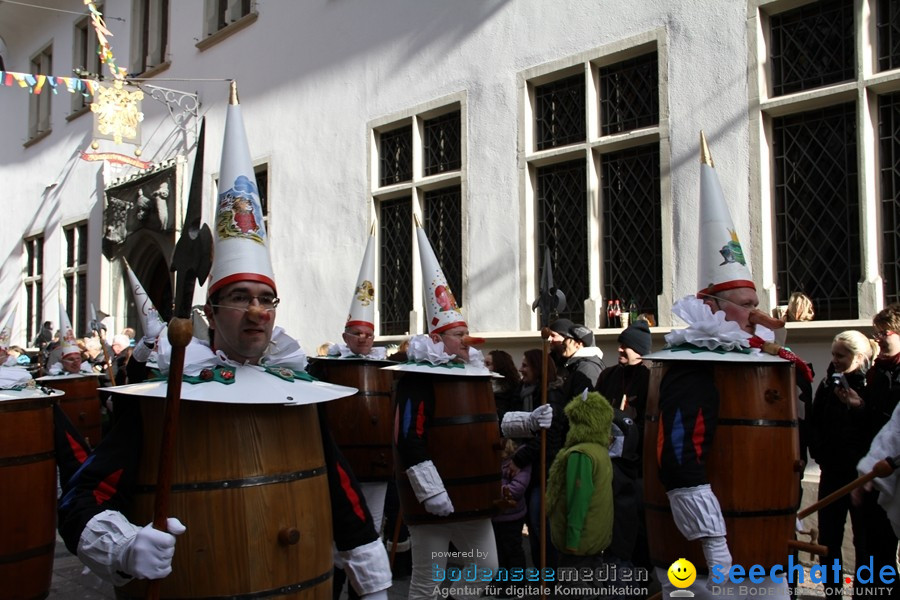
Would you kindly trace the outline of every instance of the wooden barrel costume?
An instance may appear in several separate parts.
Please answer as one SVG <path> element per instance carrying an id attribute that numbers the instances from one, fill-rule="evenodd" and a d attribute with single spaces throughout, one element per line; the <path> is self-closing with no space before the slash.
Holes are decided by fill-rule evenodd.
<path id="1" fill-rule="evenodd" d="M 230 404 L 182 400 L 175 454 L 176 458 L 169 512 L 188 526 L 187 531 L 178 538 L 171 575 L 161 581 L 162 598 L 255 598 L 273 596 L 311 600 L 331 600 L 332 548 L 331 504 L 316 405 L 299 406 Z M 133 396 L 117 397 L 117 401 L 140 401 L 143 421 L 144 445 L 133 507 L 127 515 L 131 523 L 144 524 L 152 521 L 153 508 L 165 399 Z M 119 597 L 144 597 L 146 582 L 137 580 L 116 591 Z"/>
<path id="2" fill-rule="evenodd" d="M 793 364 L 783 361 L 762 363 L 740 362 L 708 362 L 720 400 L 717 430 L 707 461 L 707 475 L 712 489 L 719 501 L 727 529 L 727 541 L 734 564 L 771 566 L 784 563 L 788 554 L 787 541 L 794 538 L 802 464 L 799 459 L 799 443 L 797 429 L 795 374 Z M 666 569 L 678 558 L 688 558 L 700 572 L 706 572 L 706 563 L 699 540 L 688 543 L 674 524 L 665 488 L 660 481 L 656 444 L 661 440 L 659 404 L 661 384 L 665 375 L 678 361 L 652 361 L 644 440 L 644 486 L 645 510 L 651 560 L 655 566 Z"/>
<path id="3" fill-rule="evenodd" d="M 324 407 L 326 419 L 334 439 L 352 468 L 358 480 L 362 482 L 376 482 L 389 481 L 393 476 L 392 432 L 393 425 L 391 389 L 393 374 L 382 369 L 391 362 L 357 359 L 321 359 L 314 362 L 314 373 L 321 379 L 330 383 L 358 388 L 358 393 L 353 396 L 339 399 L 326 403 Z"/>
<path id="4" fill-rule="evenodd" d="M 404 469 L 398 468 L 396 474 L 399 497 L 404 519 L 408 524 L 440 523 L 489 518 L 499 513 L 498 503 L 502 501 L 501 454 L 499 427 L 490 377 L 467 377 L 403 373 L 402 378 L 416 378 L 416 385 L 432 385 L 434 394 L 434 415 L 428 422 L 427 449 L 454 507 L 454 512 L 445 518 L 428 513 L 416 497 Z M 395 461 L 398 466 L 403 464 L 395 448 Z"/>
<path id="5" fill-rule="evenodd" d="M 93 448 L 100 442 L 102 435 L 101 404 L 98 392 L 98 377 L 94 375 L 76 375 L 72 375 L 43 377 L 38 380 L 41 384 L 60 391 L 66 394 L 59 401 L 60 407 L 88 444 Z"/>
<path id="6" fill-rule="evenodd" d="M 39 392 L 0 392 L 0 488 L 3 492 L 3 509 L 0 513 L 0 581 L 3 587 L 2 597 L 19 600 L 47 598 L 50 589 L 56 540 L 56 518 L 57 480 L 53 433 L 53 397 Z"/>

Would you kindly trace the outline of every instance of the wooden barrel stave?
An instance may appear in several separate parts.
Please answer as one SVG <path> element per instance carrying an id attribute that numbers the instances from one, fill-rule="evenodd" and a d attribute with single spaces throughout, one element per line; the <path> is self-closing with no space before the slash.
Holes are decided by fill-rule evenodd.
<path id="1" fill-rule="evenodd" d="M 435 405 L 427 436 L 427 448 L 454 506 L 454 513 L 446 517 L 432 516 L 416 498 L 405 471 L 397 471 L 397 483 L 401 506 L 405 522 L 413 524 L 460 521 L 492 517 L 498 513 L 497 503 L 502 499 L 500 470 L 501 460 L 500 438 L 492 387 L 490 378 L 414 375 L 421 385 L 433 385 Z M 397 464 L 401 464 L 399 457 L 395 457 Z"/>
<path id="2" fill-rule="evenodd" d="M 799 473 L 796 466 L 799 459 L 794 368 L 789 364 L 706 363 L 711 367 L 715 384 L 720 393 L 718 429 L 707 462 L 707 472 L 711 487 L 719 501 L 725 520 L 729 547 L 735 564 L 770 566 L 783 563 L 788 552 L 787 541 L 793 538 L 796 512 L 799 507 Z M 705 571 L 705 561 L 699 541 L 687 542 L 674 524 L 665 490 L 658 477 L 657 444 L 659 432 L 659 386 L 672 363 L 652 363 L 644 439 L 644 494 L 651 561 L 656 566 L 667 569 L 677 558 L 686 557 L 701 571 Z"/>
<path id="3" fill-rule="evenodd" d="M 189 529 L 178 539 L 172 573 L 161 585 L 162 598 L 261 597 L 271 594 L 281 597 L 308 600 L 327 600 L 331 599 L 332 538 L 329 488 L 315 406 L 243 405 L 182 402 L 170 507 L 171 515 L 179 518 Z M 145 443 L 134 505 L 128 516 L 135 523 L 148 523 L 152 517 L 163 401 L 157 398 L 141 398 Z M 116 592 L 123 597 L 143 597 L 145 582 L 133 582 Z M 292 546 L 279 543 L 279 533 L 293 528 L 299 532 L 299 541 Z"/>
<path id="4" fill-rule="evenodd" d="M 351 359 L 324 359 L 315 362 L 315 371 L 322 381 L 357 388 L 358 394 L 328 402 L 324 407 L 326 421 L 333 437 L 358 479 L 364 482 L 389 481 L 393 476 L 392 429 L 393 425 L 391 389 L 393 378 L 392 372 L 383 370 L 386 363 Z"/>
<path id="5" fill-rule="evenodd" d="M 94 376 L 82 376 L 72 375 L 70 376 L 54 378 L 45 382 L 50 387 L 63 392 L 65 396 L 59 399 L 60 407 L 78 431 L 90 446 L 94 447 L 99 443 L 102 437 L 102 428 L 101 407 L 98 390 L 98 378 Z"/>
<path id="6" fill-rule="evenodd" d="M 56 538 L 56 465 L 53 442 L 53 422 L 51 398 L 46 396 L 31 398 L 0 401 L 0 430 L 4 431 L 0 439 L 0 490 L 4 490 L 4 507 L 0 514 L 0 580 L 5 588 L 4 597 L 19 600 L 47 598 L 50 589 Z"/>

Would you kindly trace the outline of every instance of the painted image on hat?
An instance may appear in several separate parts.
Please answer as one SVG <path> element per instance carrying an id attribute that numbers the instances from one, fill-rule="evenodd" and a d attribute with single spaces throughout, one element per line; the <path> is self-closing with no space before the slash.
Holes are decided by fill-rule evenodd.
<path id="1" fill-rule="evenodd" d="M 370 305 L 370 303 L 374 301 L 375 292 L 373 283 L 368 280 L 364 280 L 356 287 L 355 296 L 362 306 L 366 307 Z"/>
<path id="2" fill-rule="evenodd" d="M 448 285 L 440 284 L 435 287 L 434 293 L 436 302 L 440 307 L 440 312 L 453 311 L 458 311 L 458 305 L 452 292 Z"/>
<path id="3" fill-rule="evenodd" d="M 744 255 L 736 231 L 733 229 L 728 229 L 731 239 L 726 245 L 722 247 L 719 251 L 724 260 L 719 266 L 721 266 L 732 263 L 738 263 L 744 266 L 746 266 Z"/>
<path id="4" fill-rule="evenodd" d="M 263 217 L 256 184 L 244 175 L 239 175 L 231 188 L 219 194 L 218 208 L 216 219 L 216 228 L 218 236 L 221 240 L 236 238 L 250 239 L 264 246 L 266 233 L 263 222 Z"/>

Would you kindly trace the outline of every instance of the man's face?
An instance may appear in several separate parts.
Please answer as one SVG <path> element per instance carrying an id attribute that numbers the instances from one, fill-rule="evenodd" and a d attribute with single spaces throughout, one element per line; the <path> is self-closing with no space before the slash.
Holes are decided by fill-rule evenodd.
<path id="1" fill-rule="evenodd" d="M 892 357 L 900 353 L 900 335 L 894 331 L 882 328 L 876 325 L 876 329 L 874 337 L 879 346 L 881 357 Z"/>
<path id="2" fill-rule="evenodd" d="M 563 354 L 565 348 L 564 343 L 566 339 L 563 335 L 555 331 L 551 331 L 548 340 L 550 343 L 550 348 L 552 352 L 559 354 Z"/>
<path id="3" fill-rule="evenodd" d="M 346 328 L 342 336 L 349 349 L 354 353 L 363 356 L 367 355 L 371 352 L 374 342 L 374 332 L 373 328 L 366 325 L 353 325 Z"/>
<path id="4" fill-rule="evenodd" d="M 81 354 L 76 352 L 66 354 L 61 357 L 61 363 L 63 371 L 73 374 L 79 373 L 81 368 L 82 360 Z"/>
<path id="5" fill-rule="evenodd" d="M 434 333 L 430 335 L 434 341 L 443 341 L 446 354 L 455 354 L 457 359 L 463 362 L 468 362 L 469 358 L 469 346 L 464 340 L 469 334 L 468 328 L 464 326 L 459 326 L 447 330 L 440 334 Z"/>
<path id="6" fill-rule="evenodd" d="M 618 348 L 618 363 L 622 365 L 636 365 L 642 363 L 642 356 L 632 349 L 621 345 Z"/>
<path id="7" fill-rule="evenodd" d="M 562 356 L 566 358 L 572 357 L 577 351 L 583 347 L 583 343 L 576 339 L 569 337 L 565 337 L 562 343 Z"/>
<path id="8" fill-rule="evenodd" d="M 275 298 L 274 290 L 267 284 L 245 281 L 227 285 L 219 291 L 215 308 L 208 304 L 205 308 L 210 328 L 214 330 L 214 345 L 216 350 L 221 350 L 230 359 L 240 363 L 257 364 L 271 341 L 275 318 L 275 308 L 266 309 L 261 305 Z"/>
<path id="9" fill-rule="evenodd" d="M 726 320 L 736 322 L 745 331 L 751 334 L 755 334 L 755 327 L 749 320 L 750 311 L 758 307 L 759 301 L 756 291 L 751 288 L 737 288 L 717 293 L 715 297 L 705 297 L 704 301 L 714 313 L 719 310 L 724 311 Z"/>

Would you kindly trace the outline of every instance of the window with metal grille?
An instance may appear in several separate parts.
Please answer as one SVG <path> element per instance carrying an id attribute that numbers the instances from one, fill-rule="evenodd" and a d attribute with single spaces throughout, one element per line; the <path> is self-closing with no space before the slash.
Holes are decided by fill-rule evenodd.
<path id="1" fill-rule="evenodd" d="M 581 159 L 538 168 L 536 180 L 537 228 L 538 238 L 536 256 L 544 257 L 545 248 L 549 248 L 553 268 L 554 284 L 566 295 L 567 307 L 558 316 L 568 318 L 577 323 L 584 323 L 584 300 L 588 298 L 588 281 L 587 180 L 586 163 Z"/>
<path id="2" fill-rule="evenodd" d="M 83 222 L 63 229 L 66 246 L 66 259 L 63 270 L 63 286 L 65 294 L 65 306 L 76 335 L 82 335 L 86 333 L 87 327 L 87 267 L 88 259 L 87 255 L 88 229 L 87 222 Z"/>
<path id="3" fill-rule="evenodd" d="M 771 47 L 770 54 L 773 90 L 775 97 L 852 79 L 855 75 L 855 46 L 853 0 L 833 0 L 822 2 L 815 2 L 772 16 L 770 20 L 771 32 Z"/>
<path id="4" fill-rule="evenodd" d="M 206 21 L 205 32 L 207 36 L 211 35 L 254 13 L 256 9 L 256 0 L 205 0 L 205 17 Z"/>
<path id="5" fill-rule="evenodd" d="M 856 105 L 850 103 L 773 119 L 773 151 L 775 178 L 775 219 L 778 298 L 788 298 L 792 292 L 802 291 L 813 300 L 817 319 L 858 319 L 858 285 L 861 275 L 861 263 L 857 160 Z"/>
<path id="6" fill-rule="evenodd" d="M 659 119 L 658 68 L 657 52 L 604 67 L 599 68 L 601 135 L 609 135 L 658 124 Z"/>
<path id="7" fill-rule="evenodd" d="M 24 282 L 26 301 L 26 337 L 28 342 L 32 341 L 39 330 L 42 323 L 43 299 L 43 283 L 42 279 L 43 269 L 43 250 L 44 238 L 42 234 L 24 240 L 26 262 Z"/>
<path id="8" fill-rule="evenodd" d="M 634 301 L 640 313 L 658 314 L 657 296 L 662 293 L 662 233 L 660 195 L 660 160 L 658 143 L 606 154 L 601 157 L 601 172 L 603 219 L 603 242 L 604 296 L 609 299 L 620 299 L 627 303 Z"/>
<path id="9" fill-rule="evenodd" d="M 268 165 L 266 163 L 253 167 L 260 199 L 261 208 L 263 216 L 263 220 L 268 232 L 269 220 L 269 185 Z"/>
<path id="10" fill-rule="evenodd" d="M 460 169 L 461 163 L 461 150 L 460 111 L 454 112 L 424 121 L 424 138 L 423 142 L 424 158 L 424 171 L 426 176 Z"/>
<path id="11" fill-rule="evenodd" d="M 407 197 L 381 201 L 379 222 L 380 234 L 380 287 L 379 291 L 380 305 L 380 335 L 401 335 L 409 332 L 409 317 L 413 302 L 412 211 L 411 199 Z"/>
<path id="12" fill-rule="evenodd" d="M 29 98 L 28 138 L 32 139 L 40 135 L 49 133 L 51 129 L 51 99 L 54 94 L 47 92 L 40 94 L 32 94 Z M 30 60 L 30 74 L 53 75 L 53 50 L 52 45 L 48 45 Z"/>
<path id="13" fill-rule="evenodd" d="M 135 75 L 143 73 L 166 62 L 168 39 L 169 0 L 135 0 L 132 6 L 132 49 L 130 67 L 130 72 Z"/>
<path id="14" fill-rule="evenodd" d="M 379 149 L 379 182 L 382 187 L 412 180 L 412 126 L 408 125 L 391 131 L 381 133 Z"/>
<path id="15" fill-rule="evenodd" d="M 424 198 L 424 220 L 423 227 L 458 305 L 462 308 L 463 298 L 462 261 L 462 242 L 461 227 L 462 223 L 461 204 L 461 186 L 455 186 L 426 192 Z"/>
<path id="16" fill-rule="evenodd" d="M 534 95 L 536 126 L 535 130 L 537 150 L 541 150 L 586 141 L 585 86 L 584 74 L 579 74 L 536 87 Z"/>
<path id="17" fill-rule="evenodd" d="M 900 0 L 878 0 L 876 12 L 877 47 L 878 71 L 884 71 L 900 67 Z"/>
<path id="18" fill-rule="evenodd" d="M 879 97 L 879 126 L 880 148 L 881 197 L 882 246 L 881 253 L 885 305 L 900 301 L 900 92 Z"/>

